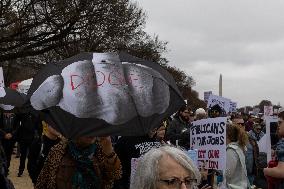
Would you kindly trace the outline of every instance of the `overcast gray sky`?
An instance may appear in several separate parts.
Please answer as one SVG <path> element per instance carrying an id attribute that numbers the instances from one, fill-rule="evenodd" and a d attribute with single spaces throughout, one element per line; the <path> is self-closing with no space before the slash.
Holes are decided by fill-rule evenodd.
<path id="1" fill-rule="evenodd" d="M 169 52 L 165 54 L 169 61 L 169 65 L 174 65 L 183 70 L 189 75 L 193 76 L 196 82 L 195 90 L 199 92 L 199 97 L 203 100 L 203 91 L 211 91 L 218 96 L 218 88 L 219 74 L 222 73 L 223 77 L 223 96 L 238 102 L 238 107 L 246 105 L 255 105 L 264 99 L 270 100 L 274 104 L 279 104 L 284 105 L 284 7 L 284 0 L 275 0 L 271 1 L 265 0 L 138 0 L 139 6 L 143 8 L 147 14 L 147 21 L 145 30 L 152 35 L 157 34 L 161 40 L 169 41 L 168 47 Z"/>

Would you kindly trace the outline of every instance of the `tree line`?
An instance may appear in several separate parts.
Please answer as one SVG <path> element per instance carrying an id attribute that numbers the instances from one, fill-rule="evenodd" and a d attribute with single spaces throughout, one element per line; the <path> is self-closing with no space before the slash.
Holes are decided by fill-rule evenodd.
<path id="1" fill-rule="evenodd" d="M 168 65 L 168 61 L 163 55 L 167 50 L 167 42 L 160 40 L 157 35 L 151 36 L 144 31 L 147 15 L 140 6 L 135 2 L 128 0 L 53 0 L 2 0 L 0 3 L 0 65 L 4 70 L 4 76 L 6 84 L 31 77 L 45 64 L 51 62 L 61 60 L 82 52 L 101 52 L 124 51 L 138 57 L 158 63 L 170 72 L 173 76 L 183 96 L 196 106 L 203 107 L 205 106 L 204 102 L 198 99 L 198 93 L 191 88 L 195 83 L 193 78 L 178 68 Z"/>

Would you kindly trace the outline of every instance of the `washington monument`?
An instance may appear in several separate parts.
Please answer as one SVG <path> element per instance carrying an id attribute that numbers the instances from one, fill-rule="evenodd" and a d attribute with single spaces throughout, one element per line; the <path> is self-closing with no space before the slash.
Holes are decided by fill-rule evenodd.
<path id="1" fill-rule="evenodd" d="M 222 96 L 222 74 L 220 74 L 219 81 L 219 96 Z"/>

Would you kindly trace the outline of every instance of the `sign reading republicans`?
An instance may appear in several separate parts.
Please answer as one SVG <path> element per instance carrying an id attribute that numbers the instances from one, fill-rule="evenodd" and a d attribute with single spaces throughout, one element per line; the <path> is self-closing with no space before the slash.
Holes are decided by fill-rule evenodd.
<path id="1" fill-rule="evenodd" d="M 226 154 L 226 127 L 227 117 L 220 117 L 216 118 L 212 118 L 204 119 L 192 122 L 190 129 L 191 133 L 191 147 L 194 149 L 198 149 L 198 163 L 200 168 L 204 164 L 206 169 L 225 170 Z"/>

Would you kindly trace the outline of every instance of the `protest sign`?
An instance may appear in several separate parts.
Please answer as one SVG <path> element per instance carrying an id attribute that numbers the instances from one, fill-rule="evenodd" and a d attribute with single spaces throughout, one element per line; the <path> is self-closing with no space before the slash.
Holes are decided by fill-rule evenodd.
<path id="1" fill-rule="evenodd" d="M 230 99 L 229 99 L 222 97 L 214 95 L 210 95 L 208 100 L 207 107 L 209 109 L 213 106 L 217 104 L 218 104 L 225 113 L 229 113 L 230 109 Z"/>
<path id="2" fill-rule="evenodd" d="M 131 172 L 130 179 L 130 183 L 133 182 L 134 176 L 136 172 L 137 167 L 139 160 L 139 158 L 131 158 Z"/>
<path id="3" fill-rule="evenodd" d="M 267 162 L 268 162 L 272 159 L 271 152 L 272 147 L 276 145 L 278 141 L 278 138 L 276 133 L 277 131 L 278 121 L 278 117 L 276 116 L 268 116 L 265 118 L 266 126 L 266 137 L 267 155 Z"/>
<path id="4" fill-rule="evenodd" d="M 265 134 L 257 143 L 259 148 L 259 152 L 263 152 L 267 153 L 267 134 Z"/>
<path id="5" fill-rule="evenodd" d="M 220 117 L 216 118 L 212 118 L 204 119 L 192 122 L 190 129 L 191 133 L 190 142 L 191 140 L 191 147 L 194 149 L 198 149 L 198 163 L 199 167 L 205 164 L 205 168 L 208 169 L 225 170 L 226 154 L 226 127 L 227 117 Z"/>
<path id="6" fill-rule="evenodd" d="M 0 87 L 5 87 L 4 80 L 3 70 L 1 66 L 0 68 Z"/>
<path id="7" fill-rule="evenodd" d="M 189 156 L 196 166 L 197 168 L 198 166 L 198 150 L 196 149 L 192 150 L 188 150 L 187 152 L 188 156 Z"/>
<path id="8" fill-rule="evenodd" d="M 230 101 L 230 112 L 237 112 L 237 102 Z"/>
<path id="9" fill-rule="evenodd" d="M 209 96 L 213 94 L 212 91 L 208 91 L 204 92 L 204 101 L 207 102 L 208 102 Z"/>
<path id="10" fill-rule="evenodd" d="M 273 115 L 273 106 L 264 106 L 264 116 L 269 116 Z"/>

